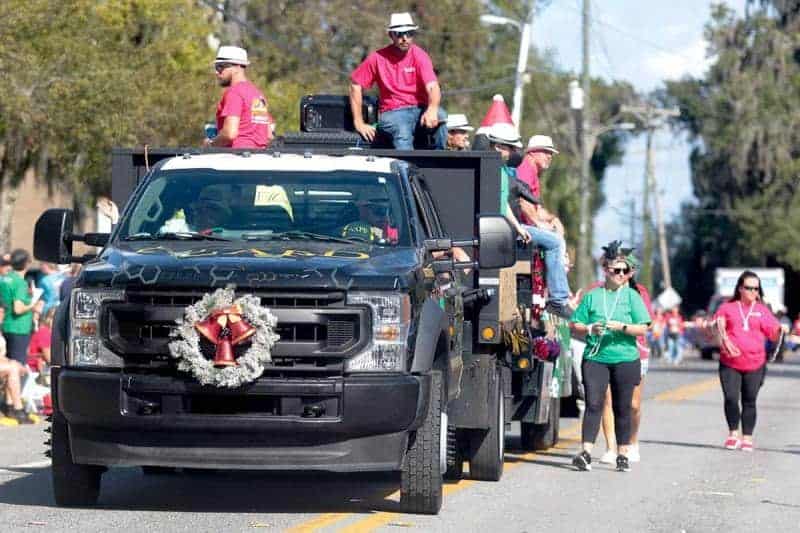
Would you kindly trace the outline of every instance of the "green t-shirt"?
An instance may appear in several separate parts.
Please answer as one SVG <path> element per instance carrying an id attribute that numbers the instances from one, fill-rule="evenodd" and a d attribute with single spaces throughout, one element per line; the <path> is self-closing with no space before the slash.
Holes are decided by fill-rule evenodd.
<path id="1" fill-rule="evenodd" d="M 610 291 L 603 287 L 594 288 L 582 298 L 580 304 L 571 317 L 571 321 L 587 325 L 594 323 L 605 323 L 612 320 L 631 325 L 650 324 L 651 318 L 641 297 L 635 290 L 625 285 L 616 291 Z M 584 359 L 610 364 L 638 360 L 639 356 L 635 337 L 621 331 L 605 330 L 602 335 L 587 335 Z"/>
<path id="2" fill-rule="evenodd" d="M 5 278 L 4 282 L 0 287 L 0 299 L 4 308 L 4 318 L 1 330 L 5 333 L 24 335 L 30 334 L 33 329 L 33 311 L 28 311 L 19 315 L 13 314 L 13 301 L 20 300 L 24 305 L 29 305 L 31 301 L 28 285 L 23 277 L 17 271 L 12 271 Z"/>

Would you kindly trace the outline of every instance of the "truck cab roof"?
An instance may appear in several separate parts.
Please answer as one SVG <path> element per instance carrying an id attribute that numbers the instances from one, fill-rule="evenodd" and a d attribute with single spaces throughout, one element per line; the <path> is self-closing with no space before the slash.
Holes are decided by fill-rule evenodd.
<path id="1" fill-rule="evenodd" d="M 244 153 L 224 153 L 188 154 L 168 159 L 160 168 L 165 171 L 177 170 L 208 169 L 224 171 L 286 171 L 311 170 L 318 172 L 335 171 L 359 171 L 387 173 L 392 172 L 392 164 L 402 163 L 397 159 L 364 155 L 349 155 L 339 156 L 312 154 L 259 153 L 242 152 Z"/>

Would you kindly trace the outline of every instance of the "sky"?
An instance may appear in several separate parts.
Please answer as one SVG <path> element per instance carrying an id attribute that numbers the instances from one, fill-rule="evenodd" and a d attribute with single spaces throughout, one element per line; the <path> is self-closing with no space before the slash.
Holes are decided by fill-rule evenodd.
<path id="1" fill-rule="evenodd" d="M 710 17 L 711 0 L 593 0 L 591 6 L 590 71 L 592 75 L 611 80 L 627 80 L 640 92 L 646 93 L 663 85 L 664 80 L 680 78 L 687 75 L 701 76 L 708 66 L 703 30 Z M 631 225 L 631 201 L 635 202 L 636 215 L 640 218 L 645 162 L 645 142 L 643 136 L 628 143 L 622 165 L 607 169 L 604 185 L 606 204 L 595 219 L 595 241 L 592 249 L 597 254 L 604 243 L 617 238 L 631 239 L 631 228 L 637 231 L 636 240 L 641 238 L 640 224 Z M 583 0 L 553 0 L 534 18 L 533 41 L 536 48 L 549 50 L 554 56 L 557 64 L 566 70 L 580 72 L 582 59 L 581 22 Z M 689 171 L 689 146 L 683 138 L 665 129 L 655 135 L 655 172 L 662 206 L 667 223 L 678 214 L 682 203 L 693 200 Z M 743 14 L 746 0 L 725 0 L 726 4 Z"/>

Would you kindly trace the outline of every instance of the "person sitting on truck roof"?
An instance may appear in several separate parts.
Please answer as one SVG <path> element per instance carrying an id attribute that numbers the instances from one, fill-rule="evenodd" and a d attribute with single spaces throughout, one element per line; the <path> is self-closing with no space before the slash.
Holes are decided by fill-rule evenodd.
<path id="1" fill-rule="evenodd" d="M 216 116 L 217 135 L 212 138 L 205 138 L 203 142 L 204 147 L 214 146 L 236 148 L 265 148 L 270 144 L 272 137 L 271 124 L 272 120 L 268 110 L 268 102 L 263 93 L 246 77 L 245 70 L 249 64 L 247 53 L 243 48 L 232 46 L 220 46 L 214 64 L 219 85 L 226 88 L 217 107 Z"/>
<path id="2" fill-rule="evenodd" d="M 469 136 L 470 132 L 474 131 L 474 127 L 470 126 L 466 115 L 462 114 L 450 114 L 447 119 L 447 128 L 448 132 L 447 145 L 447 150 L 454 151 L 462 151 L 470 148 Z"/>
<path id="3" fill-rule="evenodd" d="M 418 26 L 414 23 L 409 13 L 392 13 L 387 31 L 393 44 L 371 53 L 351 74 L 350 101 L 355 130 L 367 141 L 374 142 L 376 135 L 376 128 L 364 122 L 362 112 L 363 90 L 378 84 L 380 96 L 380 115 L 377 130 L 391 138 L 394 148 L 401 150 L 413 150 L 415 133 L 425 133 L 433 131 L 434 148 L 442 150 L 446 147 L 447 133 L 444 127 L 447 115 L 440 106 L 441 90 L 429 56 L 423 49 L 413 43 Z"/>
<path id="4" fill-rule="evenodd" d="M 546 270 L 546 280 L 549 298 L 546 306 L 549 312 L 568 319 L 572 312 L 569 302 L 570 291 L 564 261 L 566 246 L 563 236 L 542 224 L 521 224 L 518 217 L 527 214 L 530 220 L 535 220 L 541 203 L 529 190 L 525 184 L 516 178 L 516 169 L 507 165 L 502 170 L 508 177 L 508 195 L 505 202 L 501 204 L 503 212 L 522 237 L 525 242 L 531 241 L 544 250 Z M 505 123 L 497 123 L 485 130 L 491 149 L 496 150 L 502 154 L 503 159 L 507 161 L 513 157 L 522 146 L 520 137 L 513 125 Z"/>

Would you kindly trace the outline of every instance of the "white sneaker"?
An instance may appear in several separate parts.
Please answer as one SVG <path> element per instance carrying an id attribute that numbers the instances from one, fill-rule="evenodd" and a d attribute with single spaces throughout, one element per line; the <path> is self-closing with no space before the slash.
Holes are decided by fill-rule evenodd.
<path id="1" fill-rule="evenodd" d="M 638 444 L 636 445 L 632 445 L 629 447 L 627 457 L 631 463 L 636 463 L 640 462 L 640 455 L 639 448 Z"/>
<path id="2" fill-rule="evenodd" d="M 599 461 L 600 463 L 607 464 L 616 464 L 617 452 L 611 450 L 607 450 L 602 456 Z"/>

